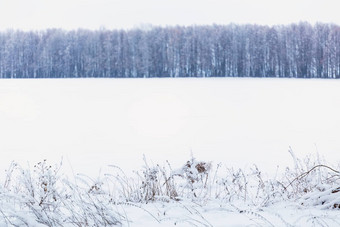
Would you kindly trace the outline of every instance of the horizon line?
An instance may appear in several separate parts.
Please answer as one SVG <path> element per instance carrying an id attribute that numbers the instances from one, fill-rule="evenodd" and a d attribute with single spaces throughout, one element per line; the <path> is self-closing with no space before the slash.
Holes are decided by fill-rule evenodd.
<path id="1" fill-rule="evenodd" d="M 88 31 L 120 31 L 125 30 L 123 31 L 144 30 L 151 30 L 157 28 L 174 28 L 178 27 L 182 28 L 199 27 L 203 27 L 208 26 L 206 27 L 222 26 L 220 27 L 227 26 L 249 26 L 247 25 L 273 28 L 277 27 L 295 25 L 304 24 L 308 24 L 314 27 L 319 24 L 326 25 L 324 24 L 331 25 L 340 26 L 340 24 L 333 22 L 327 22 L 317 21 L 313 22 L 302 20 L 297 22 L 283 23 L 272 24 L 254 23 L 249 22 L 245 23 L 235 22 L 223 23 L 191 24 L 185 25 L 187 24 L 173 24 L 175 25 L 169 24 L 163 25 L 148 23 L 142 23 L 135 25 L 131 27 L 121 28 L 107 28 L 106 26 L 102 25 L 97 28 L 87 28 L 79 26 L 80 27 L 74 28 L 53 27 L 39 28 L 29 28 L 31 29 L 23 28 L 0 28 L 0 32 L 16 31 L 25 32 L 36 32 L 52 30 L 71 31 L 77 31 L 81 30 Z"/>

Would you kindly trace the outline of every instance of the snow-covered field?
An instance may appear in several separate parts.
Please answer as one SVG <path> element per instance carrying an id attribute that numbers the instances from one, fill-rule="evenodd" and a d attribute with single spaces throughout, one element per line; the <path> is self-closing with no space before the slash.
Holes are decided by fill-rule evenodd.
<path id="1" fill-rule="evenodd" d="M 309 154 L 317 154 L 327 160 L 329 165 L 334 167 L 339 163 L 340 139 L 340 80 L 268 79 L 244 79 L 226 78 L 196 79 L 90 79 L 0 80 L 0 150 L 2 155 L 0 161 L 1 179 L 5 178 L 5 171 L 13 159 L 25 168 L 30 168 L 38 162 L 46 159 L 50 163 L 57 163 L 63 160 L 62 171 L 69 176 L 81 173 L 93 177 L 106 171 L 110 164 L 119 166 L 128 174 L 143 167 L 143 153 L 149 162 L 164 165 L 167 159 L 174 168 L 179 168 L 191 158 L 191 154 L 199 160 L 210 161 L 214 164 L 222 163 L 226 166 L 247 169 L 254 163 L 269 176 L 285 171 L 286 166 L 294 166 L 293 160 L 288 151 L 289 146 L 299 158 Z M 256 206 L 247 208 L 247 212 L 238 212 L 244 204 L 236 207 L 222 201 L 210 201 L 203 205 L 184 202 L 161 203 L 157 202 L 144 205 L 140 208 L 129 205 L 121 213 L 126 212 L 128 218 L 134 220 L 130 226 L 172 225 L 176 222 L 180 226 L 192 223 L 202 226 L 290 226 L 318 225 L 337 226 L 336 211 L 322 211 L 317 208 L 301 208 L 295 203 L 291 202 L 275 204 L 268 208 Z M 156 219 L 163 221 L 159 225 Z"/>
<path id="2" fill-rule="evenodd" d="M 340 141 L 338 137 L 340 133 L 340 81 L 336 80 L 259 79 L 249 79 L 215 78 L 211 79 L 77 79 L 39 80 L 0 80 L 0 149 L 3 154 L 0 163 L 1 169 L 7 168 L 11 160 L 32 164 L 43 159 L 58 161 L 62 156 L 66 165 L 71 164 L 75 172 L 96 175 L 100 167 L 110 164 L 115 164 L 129 170 L 141 168 L 143 153 L 149 159 L 159 163 L 169 160 L 174 165 L 181 164 L 190 157 L 191 151 L 197 159 L 210 161 L 221 162 L 239 167 L 254 163 L 269 171 L 275 171 L 278 165 L 283 168 L 291 163 L 291 158 L 287 151 L 290 145 L 298 156 L 317 152 L 328 160 L 339 162 Z"/>

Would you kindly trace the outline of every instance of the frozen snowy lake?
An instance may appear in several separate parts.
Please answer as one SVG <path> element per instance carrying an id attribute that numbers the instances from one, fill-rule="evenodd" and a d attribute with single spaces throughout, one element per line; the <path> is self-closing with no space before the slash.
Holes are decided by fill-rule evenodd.
<path id="1" fill-rule="evenodd" d="M 183 164 L 192 154 L 200 160 L 220 162 L 242 168 L 255 162 L 260 168 L 273 173 L 278 165 L 281 169 L 292 164 L 291 157 L 287 151 L 290 145 L 298 156 L 318 153 L 334 164 L 340 161 L 340 80 L 334 80 L 212 78 L 192 79 L 58 79 L 0 80 L 0 146 L 1 156 L 0 167 L 2 172 L 14 160 L 25 166 L 27 162 L 31 165 L 46 158 L 51 164 L 59 162 L 62 156 L 66 166 L 72 166 L 75 173 L 79 172 L 95 176 L 101 167 L 111 164 L 117 165 L 128 171 L 140 169 L 143 163 L 143 154 L 155 163 L 162 163 L 168 159 L 175 167 Z"/>

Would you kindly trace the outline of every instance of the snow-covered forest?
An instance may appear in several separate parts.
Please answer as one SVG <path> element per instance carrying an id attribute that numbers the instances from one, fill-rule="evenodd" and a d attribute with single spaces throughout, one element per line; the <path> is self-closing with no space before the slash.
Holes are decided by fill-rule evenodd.
<path id="1" fill-rule="evenodd" d="M 38 78 L 81 77 L 283 77 L 306 78 L 340 78 L 340 26 L 333 24 L 317 24 L 301 23 L 296 24 L 274 26 L 250 25 L 236 25 L 190 26 L 137 28 L 129 30 L 109 30 L 103 29 L 95 31 L 81 29 L 74 31 L 55 29 L 28 32 L 11 30 L 0 32 L 0 78 Z"/>

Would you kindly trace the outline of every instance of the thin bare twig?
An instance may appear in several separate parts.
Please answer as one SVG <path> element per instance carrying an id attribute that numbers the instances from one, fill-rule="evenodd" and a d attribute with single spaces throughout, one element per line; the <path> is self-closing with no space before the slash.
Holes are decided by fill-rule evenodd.
<path id="1" fill-rule="evenodd" d="M 321 165 L 317 165 L 312 168 L 306 172 L 302 173 L 302 174 L 292 180 L 288 185 L 284 187 L 285 191 L 290 186 L 296 181 L 306 176 L 311 172 L 317 168 L 319 168 L 323 167 L 328 169 L 338 174 L 340 174 L 340 171 L 338 171 L 326 165 L 320 164 Z"/>

